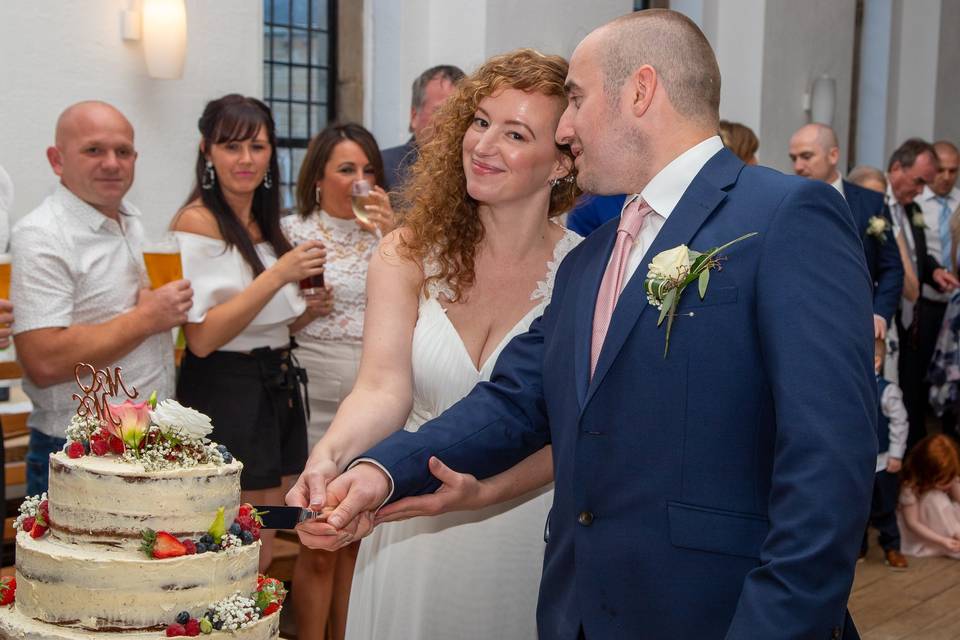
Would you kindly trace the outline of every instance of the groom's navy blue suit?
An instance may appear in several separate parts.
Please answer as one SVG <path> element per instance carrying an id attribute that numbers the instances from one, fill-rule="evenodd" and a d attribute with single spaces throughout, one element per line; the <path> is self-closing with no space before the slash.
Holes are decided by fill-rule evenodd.
<path id="1" fill-rule="evenodd" d="M 591 329 L 597 292 L 613 246 L 617 221 L 606 224 L 570 253 L 559 269 L 551 304 L 529 332 L 515 338 L 500 356 L 493 378 L 416 433 L 398 432 L 367 453 L 392 473 L 396 498 L 438 488 L 426 465 L 434 454 L 455 470 L 486 477 L 506 469 L 549 442 L 553 445 L 555 485 L 538 611 L 541 640 L 576 640 L 581 627 L 587 640 L 651 638 L 799 639 L 856 637 L 845 608 L 870 503 L 876 451 L 877 388 L 874 375 L 871 285 L 858 232 L 839 193 L 828 184 L 746 166 L 723 149 L 695 177 L 620 297 L 592 381 L 590 374 Z M 652 255 L 683 243 L 703 252 L 754 230 L 760 234 L 726 249 L 722 270 L 712 272 L 706 297 L 700 301 L 695 283 L 684 293 L 664 358 L 665 325 L 657 328 L 658 311 L 648 303 L 641 284 Z"/>

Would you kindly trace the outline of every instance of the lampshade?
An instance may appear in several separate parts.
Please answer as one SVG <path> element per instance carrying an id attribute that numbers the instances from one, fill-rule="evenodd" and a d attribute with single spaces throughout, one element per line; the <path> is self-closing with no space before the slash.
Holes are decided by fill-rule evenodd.
<path id="1" fill-rule="evenodd" d="M 163 79 L 176 79 L 181 77 L 186 56 L 187 30 L 186 12 L 184 0 L 143 0 L 142 11 L 142 36 L 144 52 L 148 73 L 151 77 Z"/>
<path id="2" fill-rule="evenodd" d="M 820 123 L 832 126 L 835 107 L 836 95 L 836 83 L 835 79 L 824 74 L 815 80 L 811 93 L 810 107 L 811 121 L 816 123 Z"/>

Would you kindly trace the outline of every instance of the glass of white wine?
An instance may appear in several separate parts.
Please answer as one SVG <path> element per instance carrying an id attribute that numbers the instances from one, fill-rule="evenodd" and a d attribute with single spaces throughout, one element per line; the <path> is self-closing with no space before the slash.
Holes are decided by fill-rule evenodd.
<path id="1" fill-rule="evenodd" d="M 378 238 L 382 238 L 382 233 L 377 225 L 370 219 L 369 214 L 365 209 L 366 205 L 375 204 L 370 183 L 365 180 L 359 180 L 352 183 L 351 194 L 352 209 L 356 218 L 365 224 L 372 226 Z"/>

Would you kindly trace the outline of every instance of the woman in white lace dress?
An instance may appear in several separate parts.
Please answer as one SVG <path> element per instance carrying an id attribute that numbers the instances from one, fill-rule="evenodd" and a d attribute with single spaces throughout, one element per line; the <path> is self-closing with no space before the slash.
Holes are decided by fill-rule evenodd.
<path id="1" fill-rule="evenodd" d="M 369 267 L 361 369 L 354 389 L 341 406 L 328 432 L 312 452 L 306 470 L 288 496 L 290 504 L 323 506 L 326 482 L 344 469 L 355 457 L 399 427 L 414 430 L 467 394 L 476 383 L 488 379 L 501 350 L 512 337 L 526 330 L 547 304 L 558 264 L 579 238 L 550 220 L 571 208 L 577 195 L 570 150 L 554 144 L 554 132 L 566 102 L 563 85 L 568 65 L 559 57 L 521 50 L 491 59 L 460 84 L 435 117 L 432 138 L 424 145 L 403 201 L 411 203 L 402 228 L 384 238 Z M 509 501 L 482 510 L 382 524 L 361 545 L 351 594 L 347 630 L 348 639 L 536 638 L 535 613 L 544 546 L 543 530 L 553 494 L 546 486 L 552 478 L 550 451 L 545 449 L 483 485 L 489 494 Z M 307 545 L 333 546 L 329 538 L 300 534 Z"/>
<path id="2" fill-rule="evenodd" d="M 374 186 L 374 197 L 379 204 L 369 205 L 367 213 L 377 224 L 381 234 L 392 230 L 392 211 L 384 189 L 384 169 L 378 146 L 372 135 L 360 125 L 349 123 L 327 127 L 311 141 L 301 167 L 297 183 L 297 212 L 280 220 L 284 233 L 294 246 L 313 240 L 322 242 L 326 250 L 324 273 L 324 314 L 296 333 L 298 346 L 295 351 L 300 363 L 307 371 L 310 414 L 307 430 L 309 446 L 314 446 L 327 430 L 341 402 L 351 390 L 359 370 L 367 268 L 378 241 L 376 230 L 355 217 L 350 203 L 353 183 L 363 180 Z M 297 632 L 299 640 L 339 640 L 343 638 L 351 583 L 358 547 L 356 543 L 332 552 L 304 547 L 298 555 L 294 569 L 292 596 L 297 619 Z"/>

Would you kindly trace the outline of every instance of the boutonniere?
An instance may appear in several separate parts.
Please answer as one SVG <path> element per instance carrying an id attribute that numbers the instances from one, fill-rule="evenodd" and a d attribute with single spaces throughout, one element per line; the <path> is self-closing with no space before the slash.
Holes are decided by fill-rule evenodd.
<path id="1" fill-rule="evenodd" d="M 913 213 L 912 218 L 912 222 L 913 226 L 922 229 L 926 229 L 927 226 L 924 220 L 923 214 L 921 210 L 918 210 Z"/>
<path id="2" fill-rule="evenodd" d="M 866 233 L 882 243 L 886 241 L 887 237 L 886 233 L 890 226 L 885 217 L 881 216 L 874 216 L 869 219 Z"/>
<path id="3" fill-rule="evenodd" d="M 697 280 L 700 299 L 705 299 L 709 282 L 710 269 L 721 269 L 721 257 L 719 253 L 736 243 L 758 234 L 754 231 L 704 253 L 691 250 L 685 244 L 662 252 L 655 256 L 649 266 L 644 283 L 644 287 L 649 303 L 661 310 L 657 323 L 658 328 L 667 319 L 664 359 L 667 356 L 672 325 L 680 299 L 686 287 Z"/>

